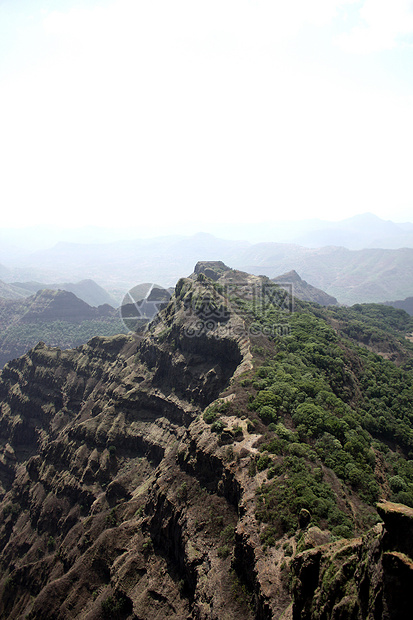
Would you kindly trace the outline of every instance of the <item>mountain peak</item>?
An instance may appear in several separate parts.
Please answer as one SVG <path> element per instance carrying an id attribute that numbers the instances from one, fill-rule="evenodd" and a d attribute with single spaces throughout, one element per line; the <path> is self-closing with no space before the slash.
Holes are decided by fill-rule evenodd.
<path id="1" fill-rule="evenodd" d="M 274 281 L 278 280 L 282 280 L 289 283 L 302 282 L 304 281 L 302 279 L 297 272 L 294 269 L 276 278 L 274 278 Z"/>
<path id="2" fill-rule="evenodd" d="M 198 261 L 194 269 L 194 274 L 198 276 L 201 272 L 208 277 L 215 281 L 219 279 L 225 272 L 231 271 L 231 269 L 221 261 Z"/>
<path id="3" fill-rule="evenodd" d="M 303 301 L 309 301 L 317 303 L 323 306 L 335 305 L 339 304 L 336 298 L 328 294 L 324 291 L 311 285 L 301 278 L 295 270 L 292 270 L 271 280 L 288 290 L 291 288 L 287 285 L 292 285 L 292 295 Z"/>

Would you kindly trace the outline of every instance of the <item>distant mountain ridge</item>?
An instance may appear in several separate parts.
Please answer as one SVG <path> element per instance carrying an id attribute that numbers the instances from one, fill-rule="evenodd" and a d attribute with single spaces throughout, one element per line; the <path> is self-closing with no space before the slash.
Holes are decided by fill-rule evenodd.
<path id="1" fill-rule="evenodd" d="M 57 290 L 41 290 L 31 297 L 14 300 L 10 299 L 0 299 L 0 368 L 9 361 L 25 353 L 40 341 L 62 348 L 71 348 L 86 342 L 95 335 L 107 336 L 125 332 L 125 327 L 119 316 L 118 311 L 107 304 L 97 307 L 92 307 L 69 291 Z"/>
<path id="2" fill-rule="evenodd" d="M 299 276 L 299 274 L 294 270 L 272 279 L 272 281 L 282 286 L 288 284 L 292 285 L 291 292 L 292 296 L 304 301 L 308 301 L 316 303 L 323 306 L 337 305 L 338 303 L 336 298 L 326 293 L 320 289 L 309 284 Z M 290 288 L 284 287 L 288 290 Z"/>
<path id="3" fill-rule="evenodd" d="M 48 249 L 60 242 L 67 243 L 99 245 L 131 241 L 138 239 L 147 240 L 156 238 L 160 239 L 172 236 L 176 238 L 189 237 L 201 230 L 216 237 L 233 240 L 240 239 L 252 243 L 270 241 L 281 243 L 292 243 L 312 247 L 319 247 L 323 245 L 339 245 L 350 249 L 379 248 L 396 249 L 403 247 L 413 247 L 413 223 L 385 220 L 371 213 L 367 212 L 337 221 L 317 219 L 252 222 L 241 222 L 236 220 L 226 223 L 201 220 L 166 226 L 159 222 L 151 228 L 137 226 L 106 228 L 95 226 L 80 227 L 76 229 L 45 227 L 35 227 L 15 229 L 0 229 L 0 262 L 4 263 L 13 262 L 36 251 Z M 3 277 L 0 265 L 0 278 Z"/>
<path id="4" fill-rule="evenodd" d="M 17 285 L 19 284 L 8 284 L 0 280 L 0 298 L 6 299 L 10 299 L 15 300 L 25 298 L 31 294 L 24 288 Z"/>
<path id="5" fill-rule="evenodd" d="M 403 223 L 396 223 L 389 220 L 385 221 L 371 213 L 365 213 L 336 222 L 320 222 L 320 227 L 297 236 L 295 242 L 308 247 L 319 247 L 327 245 L 342 246 L 349 249 L 358 250 L 368 248 L 397 249 L 405 247 L 413 247 L 413 224 L 409 222 Z"/>
<path id="6" fill-rule="evenodd" d="M 37 282 L 13 282 L 9 284 L 0 281 L 0 298 L 9 299 L 17 299 L 29 297 L 33 294 L 43 290 L 64 290 L 72 293 L 89 305 L 96 307 L 106 304 L 114 306 L 117 305 L 115 300 L 106 290 L 90 279 L 86 279 L 76 283 L 60 283 L 48 284 Z"/>
<path id="7" fill-rule="evenodd" d="M 142 282 L 156 282 L 167 288 L 176 284 L 180 273 L 191 273 L 193 265 L 201 260 L 212 261 L 220 260 L 239 270 L 257 275 L 265 275 L 271 279 L 294 269 L 309 284 L 318 288 L 345 304 L 376 302 L 413 296 L 413 248 L 406 248 L 395 250 L 379 249 L 350 250 L 340 247 L 308 248 L 294 244 L 268 243 L 251 244 L 218 239 L 210 235 L 199 234 L 186 238 L 170 238 L 111 244 L 85 246 L 65 244 L 34 255 L 32 260 L 37 269 L 51 269 L 52 264 L 62 277 L 75 280 L 84 277 L 86 271 L 89 278 L 99 282 L 121 299 L 127 290 Z"/>
<path id="8" fill-rule="evenodd" d="M 254 247 L 252 252 L 244 253 L 243 260 L 252 261 L 243 266 L 244 270 L 258 275 L 264 274 L 272 278 L 283 272 L 295 269 L 307 281 L 337 298 L 339 302 L 345 304 L 381 302 L 390 298 L 401 298 L 413 294 L 413 249 L 407 248 L 396 250 L 369 249 L 354 251 L 343 248 L 327 247 L 316 249 L 303 248 L 299 246 L 291 246 L 285 250 L 278 244 L 257 244 L 264 247 Z"/>
<path id="9" fill-rule="evenodd" d="M 292 223 L 269 224 L 266 229 L 267 238 L 285 240 L 254 243 L 247 241 L 219 238 L 207 233 L 200 233 L 190 236 L 179 235 L 103 243 L 78 243 L 62 242 L 49 249 L 40 250 L 12 265 L 5 267 L 3 279 L 9 284 L 14 283 L 24 273 L 27 279 L 38 280 L 37 274 L 46 274 L 48 281 L 58 282 L 53 286 L 65 287 L 64 282 L 87 278 L 92 279 L 107 290 L 119 303 L 128 290 L 140 283 L 152 281 L 166 287 L 174 286 L 182 273 L 191 273 L 193 265 L 199 261 L 221 261 L 243 271 L 272 278 L 294 270 L 310 285 L 320 289 L 344 304 L 376 302 L 413 296 L 413 224 L 387 222 L 371 214 L 366 214 L 338 222 L 310 221 L 296 224 L 296 232 Z M 360 243 L 384 246 L 355 249 L 332 245 L 332 241 L 359 248 Z M 384 247 L 389 239 L 398 240 L 394 249 Z M 242 224 L 233 223 L 232 232 L 245 230 Z M 291 238 L 300 239 L 306 246 L 284 241 Z M 93 302 L 78 290 L 70 289 L 89 303 Z M 251 224 L 251 230 L 258 230 L 262 224 Z M 316 241 L 318 247 L 310 247 Z"/>
<path id="10" fill-rule="evenodd" d="M 384 302 L 384 305 L 391 306 L 397 309 L 401 309 L 405 311 L 410 315 L 413 316 L 413 296 L 411 297 L 407 297 L 406 299 L 402 300 L 390 301 Z"/>
<path id="11" fill-rule="evenodd" d="M 102 305 L 97 308 L 92 307 L 71 292 L 63 290 L 54 291 L 45 289 L 40 291 L 26 301 L 29 302 L 28 307 L 20 319 L 25 322 L 40 321 L 48 321 L 63 320 L 77 323 L 83 320 L 112 316 L 115 314 L 116 310 L 109 305 Z"/>

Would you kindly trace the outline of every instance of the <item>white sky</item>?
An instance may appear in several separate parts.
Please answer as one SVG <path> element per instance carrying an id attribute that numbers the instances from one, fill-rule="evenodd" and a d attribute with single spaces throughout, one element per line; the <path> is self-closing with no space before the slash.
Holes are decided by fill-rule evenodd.
<path id="1" fill-rule="evenodd" d="M 175 226 L 182 220 L 213 221 L 258 221 L 309 218 L 339 219 L 367 211 L 394 221 L 413 220 L 413 2 L 404 0 L 203 0 L 0 0 L 0 227 L 39 224 L 78 226 L 93 224 L 113 226 L 159 224 Z"/>

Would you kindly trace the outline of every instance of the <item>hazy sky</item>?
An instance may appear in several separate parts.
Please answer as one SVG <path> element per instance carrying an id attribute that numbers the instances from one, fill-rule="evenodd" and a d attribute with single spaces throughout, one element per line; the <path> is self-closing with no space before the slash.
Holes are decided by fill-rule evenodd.
<path id="1" fill-rule="evenodd" d="M 80 226 L 94 223 L 104 225 L 170 224 L 184 219 L 202 221 L 258 221 L 315 217 L 338 219 L 367 211 L 395 221 L 413 220 L 413 2 L 404 0 L 153 0 L 0 0 L 0 209 L 2 226 L 42 223 Z"/>

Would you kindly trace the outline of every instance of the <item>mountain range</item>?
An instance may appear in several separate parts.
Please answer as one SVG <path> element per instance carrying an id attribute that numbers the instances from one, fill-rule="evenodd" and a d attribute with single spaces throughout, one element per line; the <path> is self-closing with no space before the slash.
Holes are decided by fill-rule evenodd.
<path id="1" fill-rule="evenodd" d="M 296 300 L 293 307 L 289 293 L 267 278 L 227 268 L 220 262 L 198 264 L 191 278 L 180 278 L 170 300 L 153 321 L 135 333 L 95 338 L 73 350 L 62 350 L 39 343 L 25 355 L 8 363 L 0 373 L 0 617 L 7 619 L 54 620 L 77 618 L 84 620 L 225 620 L 316 620 L 325 619 L 398 620 L 410 617 L 413 567 L 413 419 L 411 405 L 413 397 L 413 319 L 404 311 L 382 305 L 327 306 Z M 58 292 L 44 292 L 31 311 L 33 321 L 52 304 L 61 309 Z"/>
<path id="2" fill-rule="evenodd" d="M 294 298 L 297 298 L 303 301 L 310 301 L 324 306 L 337 305 L 338 303 L 336 298 L 309 284 L 299 276 L 299 274 L 294 270 L 271 279 L 272 281 L 289 291 Z"/>
<path id="3" fill-rule="evenodd" d="M 398 223 L 386 220 L 368 212 L 338 221 L 329 221 L 318 219 L 253 222 L 244 223 L 236 220 L 229 223 L 205 221 L 181 222 L 175 227 L 170 225 L 163 227 L 162 222 L 158 222 L 152 227 L 115 226 L 109 229 L 97 226 L 88 226 L 77 228 L 57 228 L 41 226 L 26 228 L 0 230 L 0 262 L 14 261 L 36 251 L 49 248 L 59 242 L 86 244 L 106 244 L 121 241 L 170 236 L 191 236 L 201 230 L 217 237 L 234 240 L 242 239 L 251 243 L 270 241 L 303 245 L 307 247 L 320 247 L 326 245 L 336 245 L 350 249 L 379 248 L 395 249 L 413 246 L 413 226 L 411 222 Z"/>
<path id="4" fill-rule="evenodd" d="M 114 306 L 116 302 L 112 296 L 94 281 L 89 279 L 86 279 L 76 283 L 58 283 L 48 284 L 36 282 L 14 282 L 7 284 L 4 282 L 0 281 L 0 298 L 7 299 L 21 299 L 43 290 L 64 290 L 72 293 L 89 305 L 96 307 L 106 304 Z"/>
<path id="5" fill-rule="evenodd" d="M 118 306 L 128 290 L 143 282 L 156 282 L 165 287 L 174 286 L 182 273 L 190 273 L 193 264 L 200 260 L 220 260 L 240 270 L 273 278 L 294 270 L 308 283 L 334 297 L 342 304 L 382 302 L 413 296 L 413 223 L 400 224 L 382 220 L 370 213 L 337 222 L 310 221 L 248 226 L 250 234 L 242 239 L 241 233 L 248 230 L 235 222 L 231 228 L 221 227 L 221 233 L 229 233 L 227 240 L 208 233 L 198 233 L 187 237 L 182 234 L 151 238 L 130 238 L 132 231 L 128 232 L 128 239 L 107 243 L 107 232 L 100 234 L 99 229 L 83 231 L 81 237 L 65 232 L 65 239 L 82 238 L 82 243 L 66 240 L 48 246 L 45 239 L 42 247 L 30 253 L 15 254 L 4 245 L 1 253 L 0 277 L 3 282 L 3 295 L 13 293 L 6 288 L 12 285 L 16 297 L 22 294 L 21 289 L 33 283 L 55 283 L 48 288 L 67 288 L 90 304 L 109 303 Z M 94 291 L 85 292 L 80 285 L 66 284 L 86 279 L 95 281 Z M 14 231 L 14 242 L 19 240 L 18 231 Z M 98 293 L 97 285 L 106 290 Z M 232 238 L 239 233 L 241 239 Z M 266 239 L 257 243 L 253 239 Z M 1 231 L 4 238 L 8 231 Z M 254 231 L 262 230 L 262 236 Z"/>
<path id="6" fill-rule="evenodd" d="M 16 300 L 0 298 L 0 369 L 11 359 L 21 356 L 40 341 L 45 342 L 49 345 L 58 346 L 63 349 L 72 348 L 86 342 L 95 335 L 107 336 L 125 332 L 125 327 L 119 316 L 119 312 L 107 304 L 96 307 L 90 306 L 70 292 L 61 290 L 45 290 L 39 291 L 34 295 Z"/>
<path id="7" fill-rule="evenodd" d="M 381 302 L 393 299 L 401 299 L 413 295 L 413 248 L 350 250 L 338 247 L 308 248 L 302 246 L 269 242 L 251 245 L 245 242 L 222 240 L 206 234 L 198 234 L 191 237 L 175 237 L 100 245 L 58 244 L 53 248 L 31 255 L 31 265 L 37 270 L 58 278 L 75 280 L 87 274 L 112 294 L 119 304 L 126 291 L 139 283 L 152 281 L 166 287 L 173 286 L 181 273 L 190 273 L 193 265 L 199 260 L 221 260 L 235 268 L 248 272 L 273 278 L 292 270 L 297 271 L 304 280 L 334 297 L 341 303 Z M 9 277 L 9 282 L 14 281 L 14 271 Z"/>

